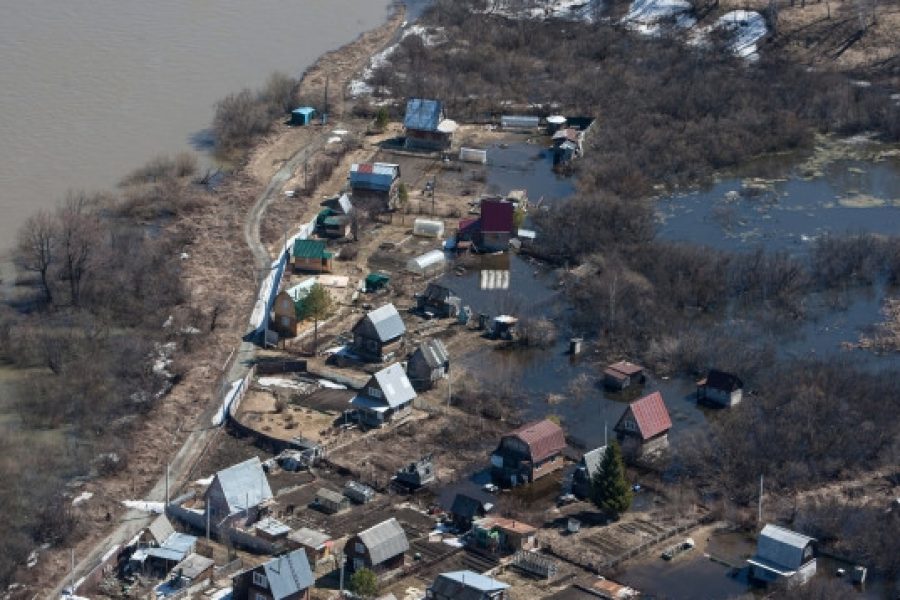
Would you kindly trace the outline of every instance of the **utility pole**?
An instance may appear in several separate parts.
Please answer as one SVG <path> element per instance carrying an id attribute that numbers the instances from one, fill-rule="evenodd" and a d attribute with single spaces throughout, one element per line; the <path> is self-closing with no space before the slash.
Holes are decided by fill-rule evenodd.
<path id="1" fill-rule="evenodd" d="M 205 508 L 206 516 L 206 539 L 208 543 L 210 540 L 210 511 L 209 500 L 207 500 Z"/>
<path id="2" fill-rule="evenodd" d="M 435 203 L 436 181 L 436 174 L 432 179 L 431 193 L 432 197 L 432 216 L 436 215 L 435 214 Z"/>
<path id="3" fill-rule="evenodd" d="M 447 374 L 448 384 L 447 406 L 448 408 L 451 406 L 452 392 L 452 375 L 450 371 L 449 364 L 448 366 Z"/>
<path id="4" fill-rule="evenodd" d="M 762 507 L 764 488 L 764 475 L 760 474 L 760 487 L 758 503 L 758 524 L 762 524 Z"/>
<path id="5" fill-rule="evenodd" d="M 169 464 L 167 461 L 165 469 L 165 501 L 164 508 L 163 512 L 165 513 L 165 509 L 169 502 Z"/>
<path id="6" fill-rule="evenodd" d="M 340 553 L 339 562 L 339 569 L 340 567 L 339 576 L 339 583 L 340 597 L 343 598 L 344 596 L 344 569 L 346 562 L 346 556 L 342 553 Z"/>

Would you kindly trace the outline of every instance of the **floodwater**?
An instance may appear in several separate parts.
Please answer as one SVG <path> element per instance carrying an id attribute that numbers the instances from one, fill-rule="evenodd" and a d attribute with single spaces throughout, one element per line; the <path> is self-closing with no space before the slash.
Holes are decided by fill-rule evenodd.
<path id="1" fill-rule="evenodd" d="M 537 204 L 571 196 L 575 191 L 575 180 L 555 173 L 552 169 L 552 157 L 546 146 L 550 143 L 547 137 L 530 138 L 534 143 L 525 142 L 510 144 L 494 144 L 487 147 L 489 160 L 487 171 L 487 191 L 491 193 L 504 194 L 510 190 L 525 189 L 532 204 Z"/>
<path id="2" fill-rule="evenodd" d="M 839 160 L 826 165 L 816 177 L 806 178 L 794 168 L 769 180 L 727 178 L 705 189 L 663 198 L 658 202 L 659 236 L 665 239 L 698 243 L 726 250 L 752 249 L 761 245 L 768 250 L 803 251 L 806 244 L 827 233 L 868 232 L 890 235 L 900 234 L 900 162 L 895 159 L 875 163 L 852 160 Z"/>
<path id="3" fill-rule="evenodd" d="M 157 154 L 189 150 L 192 138 L 209 126 L 215 101 L 232 92 L 261 86 L 271 72 L 279 70 L 297 77 L 319 56 L 385 21 L 390 0 L 291 0 L 220 0 L 213 2 L 202 0 L 37 0 L 30 2 L 0 0 L 0 135 L 0 250 L 8 248 L 19 224 L 36 209 L 55 205 L 71 189 L 98 190 L 115 185 L 121 177 Z"/>

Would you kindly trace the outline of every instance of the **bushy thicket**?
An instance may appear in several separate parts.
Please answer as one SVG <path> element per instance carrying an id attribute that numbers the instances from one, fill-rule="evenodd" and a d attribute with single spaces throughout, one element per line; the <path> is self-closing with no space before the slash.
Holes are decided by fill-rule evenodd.
<path id="1" fill-rule="evenodd" d="M 6 540 L 0 553 L 0 588 L 8 581 L 14 571 L 37 545 L 66 543 L 84 532 L 65 486 L 73 476 L 123 469 L 127 463 L 129 431 L 136 418 L 152 408 L 178 375 L 178 368 L 160 350 L 162 342 L 175 341 L 175 351 L 183 350 L 188 336 L 180 331 L 187 325 L 206 328 L 207 322 L 197 322 L 203 308 L 193 307 L 181 281 L 180 256 L 184 241 L 157 229 L 157 217 L 182 214 L 205 202 L 203 191 L 189 180 L 196 170 L 193 161 L 184 157 L 154 159 L 125 180 L 120 196 L 73 193 L 55 210 L 37 212 L 20 229 L 14 256 L 20 273 L 17 300 L 0 311 L 0 360 L 15 368 L 16 382 L 6 384 L 3 410 L 13 418 L 0 426 L 0 480 L 0 508 L 13 517 L 0 523 L 0 537 Z M 172 314 L 176 316 L 168 328 L 162 327 Z M 150 218 L 151 226 L 140 224 Z"/>
<path id="2" fill-rule="evenodd" d="M 443 99 L 451 119 L 481 119 L 512 110 L 506 103 L 544 106 L 549 110 L 597 116 L 584 161 L 577 166 L 586 189 L 600 189 L 629 199 L 652 193 L 654 184 L 683 184 L 707 177 L 715 170 L 739 164 L 747 158 L 771 151 L 793 148 L 808 142 L 813 131 L 855 132 L 876 130 L 893 139 L 900 137 L 900 115 L 883 89 L 855 87 L 844 76 L 808 71 L 802 67 L 766 57 L 753 65 L 733 56 L 718 43 L 705 49 L 693 46 L 674 36 L 643 37 L 609 24 L 513 20 L 472 12 L 477 1 L 441 0 L 430 14 L 427 24 L 440 27 L 447 42 L 429 47 L 418 36 L 408 36 L 390 58 L 390 65 L 374 73 L 372 83 L 395 97 L 431 97 Z"/>

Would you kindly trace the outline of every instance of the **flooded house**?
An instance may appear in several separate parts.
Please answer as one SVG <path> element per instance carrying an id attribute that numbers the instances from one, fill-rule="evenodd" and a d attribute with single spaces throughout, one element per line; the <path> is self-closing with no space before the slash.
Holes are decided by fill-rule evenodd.
<path id="1" fill-rule="evenodd" d="M 347 568 L 351 573 L 366 567 L 380 574 L 403 566 L 405 559 L 405 554 L 410 548 L 406 534 L 396 518 L 390 518 L 351 537 L 346 543 L 344 552 L 347 559 Z"/>
<path id="2" fill-rule="evenodd" d="M 261 462 L 257 456 L 242 462 L 217 472 L 205 493 L 206 507 L 211 520 L 218 523 L 227 518 L 238 515 L 246 516 L 248 522 L 258 521 L 265 505 L 274 498 Z"/>
<path id="3" fill-rule="evenodd" d="M 433 150 L 443 150 L 450 146 L 453 130 L 451 123 L 447 123 L 442 102 L 438 100 L 413 98 L 408 100 L 403 124 L 405 129 L 405 148 L 410 149 Z"/>
<path id="4" fill-rule="evenodd" d="M 323 208 L 319 213 L 316 220 L 316 233 L 320 236 L 335 239 L 349 237 L 351 228 L 351 214 L 353 210 L 352 204 L 347 193 L 327 199 L 320 204 Z"/>
<path id="5" fill-rule="evenodd" d="M 323 532 L 305 527 L 301 527 L 288 534 L 287 539 L 287 546 L 293 549 L 302 549 L 305 553 L 309 561 L 311 566 L 330 557 L 333 544 L 332 537 Z"/>
<path id="6" fill-rule="evenodd" d="M 303 549 L 298 549 L 274 558 L 262 564 L 234 575 L 232 579 L 232 600 L 310 600 L 310 590 L 314 587 L 315 579 L 311 570 L 309 561 Z"/>
<path id="7" fill-rule="evenodd" d="M 435 473 L 432 453 L 422 457 L 418 460 L 410 463 L 405 467 L 397 471 L 392 481 L 398 486 L 408 491 L 414 491 L 419 489 L 435 480 Z"/>
<path id="8" fill-rule="evenodd" d="M 471 530 L 473 523 L 477 520 L 485 517 L 491 508 L 493 507 L 491 503 L 487 503 L 463 493 L 457 493 L 454 497 L 449 512 L 451 520 L 457 530 L 465 532 Z"/>
<path id="9" fill-rule="evenodd" d="M 538 547 L 536 536 L 537 528 L 527 523 L 513 519 L 498 517 L 485 517 L 474 522 L 472 529 L 472 541 L 477 546 L 496 553 L 513 553 L 521 551 L 529 551 Z"/>
<path id="10" fill-rule="evenodd" d="M 668 445 L 668 432 L 672 426 L 672 422 L 662 396 L 659 392 L 654 392 L 631 403 L 620 418 L 614 428 L 624 451 L 643 455 L 665 449 Z"/>
<path id="11" fill-rule="evenodd" d="M 416 394 L 402 367 L 398 362 L 376 372 L 351 401 L 351 406 L 356 412 L 356 418 L 362 424 L 368 427 L 379 427 L 391 421 L 395 418 L 407 415 L 411 410 Z"/>
<path id="12" fill-rule="evenodd" d="M 402 319 L 393 304 L 386 304 L 378 309 L 371 311 L 361 318 L 352 328 L 353 338 L 351 348 L 354 353 L 364 360 L 375 362 L 383 362 L 390 359 L 403 345 L 406 329 Z"/>
<path id="13" fill-rule="evenodd" d="M 553 133 L 551 150 L 554 165 L 565 164 L 583 156 L 583 133 L 574 128 L 562 128 Z"/>
<path id="14" fill-rule="evenodd" d="M 429 600 L 508 600 L 507 590 L 511 587 L 505 583 L 475 572 L 467 570 L 439 574 L 427 589 L 425 598 Z"/>
<path id="15" fill-rule="evenodd" d="M 566 446 L 565 434 L 559 425 L 549 420 L 546 419 L 527 424 L 503 436 L 497 448 L 491 456 L 491 477 L 503 485 L 515 486 L 532 482 L 563 467 L 564 461 L 562 453 Z"/>
<path id="16" fill-rule="evenodd" d="M 495 252 L 507 250 L 515 229 L 515 208 L 513 203 L 501 198 L 486 198 L 481 200 L 480 218 L 475 243 L 477 249 L 482 252 Z"/>
<path id="17" fill-rule="evenodd" d="M 601 446 L 584 454 L 578 464 L 573 474 L 572 485 L 572 493 L 580 499 L 585 500 L 591 498 L 591 489 L 593 478 L 600 470 L 602 462 L 607 450 L 607 446 Z"/>
<path id="18" fill-rule="evenodd" d="M 603 373 L 603 380 L 604 384 L 608 389 L 615 390 L 623 390 L 635 384 L 643 384 L 646 379 L 644 367 L 627 361 L 619 361 L 608 366 Z"/>
<path id="19" fill-rule="evenodd" d="M 291 254 L 292 260 L 292 266 L 295 271 L 320 273 L 331 272 L 333 265 L 333 253 L 327 251 L 325 242 L 320 240 L 298 239 L 294 242 Z"/>
<path id="20" fill-rule="evenodd" d="M 349 185 L 353 201 L 362 203 L 367 206 L 375 205 L 382 210 L 387 210 L 393 208 L 398 196 L 401 173 L 399 164 L 375 162 L 377 163 L 354 163 L 351 167 L 349 178 Z"/>
<path id="21" fill-rule="evenodd" d="M 446 377 L 449 372 L 449 354 L 443 342 L 437 338 L 430 338 L 423 341 L 417 348 L 407 362 L 406 373 L 415 390 L 423 391 L 433 388 L 436 382 Z"/>
<path id="22" fill-rule="evenodd" d="M 424 292 L 416 294 L 417 311 L 428 318 L 448 318 L 455 317 L 459 311 L 462 303 L 461 299 L 452 290 L 445 286 L 435 283 L 429 283 Z"/>
<path id="23" fill-rule="evenodd" d="M 816 574 L 815 539 L 773 524 L 767 524 L 759 534 L 756 553 L 747 560 L 751 569 L 751 577 L 758 581 L 766 583 L 788 580 L 794 583 L 804 583 Z"/>
<path id="24" fill-rule="evenodd" d="M 736 375 L 711 368 L 706 377 L 697 382 L 697 398 L 698 402 L 724 407 L 733 407 L 741 402 L 743 391 L 743 382 Z"/>

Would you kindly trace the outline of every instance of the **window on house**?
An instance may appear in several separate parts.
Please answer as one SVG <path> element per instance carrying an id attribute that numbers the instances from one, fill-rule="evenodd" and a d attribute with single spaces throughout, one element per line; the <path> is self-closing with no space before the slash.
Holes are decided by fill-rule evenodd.
<path id="1" fill-rule="evenodd" d="M 363 560 L 359 558 L 355 558 L 353 562 L 355 572 L 363 568 L 365 568 L 365 564 Z"/>
<path id="2" fill-rule="evenodd" d="M 282 326 L 285 327 L 289 327 L 290 325 L 290 321 L 289 317 L 285 316 L 283 316 L 282 319 Z"/>
<path id="3" fill-rule="evenodd" d="M 255 596 L 255 600 L 269 600 L 265 595 L 258 593 L 256 593 Z"/>
<path id="4" fill-rule="evenodd" d="M 382 394 L 381 390 L 375 387 L 369 387 L 368 390 L 368 395 L 374 398 L 383 398 L 383 394 Z"/>
<path id="5" fill-rule="evenodd" d="M 358 554 L 365 554 L 366 550 L 365 547 L 362 543 L 357 542 L 355 545 L 355 552 Z"/>
<path id="6" fill-rule="evenodd" d="M 259 587 L 264 588 L 268 588 L 267 582 L 267 578 L 263 573 L 257 572 L 253 572 L 253 585 Z M 265 600 L 265 597 L 262 598 Z"/>

